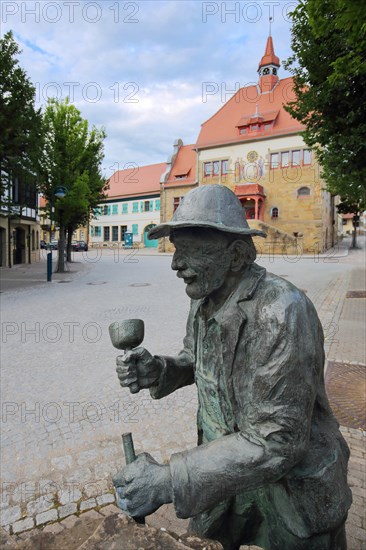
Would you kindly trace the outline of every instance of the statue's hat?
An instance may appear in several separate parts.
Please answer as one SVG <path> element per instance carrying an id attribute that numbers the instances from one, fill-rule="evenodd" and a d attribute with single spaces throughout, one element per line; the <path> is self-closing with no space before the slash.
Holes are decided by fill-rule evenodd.
<path id="1" fill-rule="evenodd" d="M 195 188 L 185 195 L 170 222 L 160 224 L 151 229 L 148 234 L 148 239 L 155 239 L 170 235 L 173 230 L 181 228 L 198 227 L 209 228 L 219 230 L 224 232 L 246 236 L 259 236 L 266 237 L 266 233 L 260 230 L 249 228 L 241 203 L 234 193 L 226 186 L 219 184 L 208 184 Z"/>

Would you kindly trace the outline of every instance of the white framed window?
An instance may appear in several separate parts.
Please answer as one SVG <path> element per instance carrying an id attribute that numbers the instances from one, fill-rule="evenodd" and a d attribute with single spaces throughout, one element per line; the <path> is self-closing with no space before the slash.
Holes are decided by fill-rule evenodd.
<path id="1" fill-rule="evenodd" d="M 289 165 L 289 151 L 286 151 L 281 153 L 281 166 L 284 167 L 288 167 Z"/>
<path id="2" fill-rule="evenodd" d="M 312 153 L 311 149 L 304 149 L 303 152 L 303 164 L 306 165 L 310 165 L 312 161 Z"/>
<path id="3" fill-rule="evenodd" d="M 300 166 L 300 150 L 293 150 L 291 154 L 291 162 L 292 166 Z"/>
<path id="4" fill-rule="evenodd" d="M 279 164 L 279 153 L 271 153 L 270 158 L 270 168 L 273 169 L 278 168 Z"/>
<path id="5" fill-rule="evenodd" d="M 212 174 L 212 168 L 213 170 L 212 162 L 205 162 L 204 165 L 204 176 L 207 177 L 211 176 Z"/>
<path id="6" fill-rule="evenodd" d="M 272 207 L 271 210 L 271 218 L 274 219 L 278 218 L 279 216 L 279 211 L 278 207 Z"/>

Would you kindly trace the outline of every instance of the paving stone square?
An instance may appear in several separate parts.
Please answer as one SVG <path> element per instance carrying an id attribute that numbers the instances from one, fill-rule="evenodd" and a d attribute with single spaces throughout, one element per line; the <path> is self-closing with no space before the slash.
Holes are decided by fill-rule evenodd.
<path id="1" fill-rule="evenodd" d="M 1 453 L 3 483 L 0 504 L 4 525 L 13 533 L 31 532 L 34 525 L 50 521 L 68 530 L 78 519 L 71 514 L 61 521 L 62 510 L 74 513 L 76 505 L 83 515 L 93 513 L 100 517 L 113 503 L 111 475 L 125 464 L 120 434 L 132 431 L 137 452 L 148 451 L 160 462 L 167 461 L 172 453 L 196 446 L 196 421 L 197 395 L 194 387 L 184 388 L 157 402 L 152 400 L 146 391 L 133 395 L 119 386 L 115 370 L 116 351 L 109 341 L 108 325 L 118 319 L 140 317 L 145 320 L 145 347 L 156 354 L 176 354 L 180 350 L 189 306 L 183 284 L 170 270 L 171 255 L 137 254 L 135 263 L 116 262 L 112 253 L 104 251 L 100 261 L 92 265 L 84 258 L 75 269 L 77 276 L 69 275 L 70 283 L 62 286 L 57 282 L 11 289 L 2 293 L 2 418 Z M 321 258 L 302 258 L 297 262 L 278 257 L 261 259 L 259 263 L 304 290 L 315 305 L 323 325 L 327 358 L 326 373 L 327 389 L 331 403 L 351 450 L 349 478 L 354 500 L 347 524 L 348 550 L 366 549 L 365 500 L 365 419 L 362 399 L 364 395 L 365 350 L 364 341 L 365 316 L 364 249 L 336 258 L 330 263 Z M 150 524 L 183 533 L 188 521 L 177 519 L 171 505 L 163 507 L 147 519 Z M 45 500 L 50 497 L 57 507 L 47 510 Z"/>

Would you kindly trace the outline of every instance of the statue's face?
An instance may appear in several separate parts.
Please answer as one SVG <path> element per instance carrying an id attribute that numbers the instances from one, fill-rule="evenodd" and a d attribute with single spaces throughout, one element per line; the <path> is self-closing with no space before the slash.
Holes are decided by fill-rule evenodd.
<path id="1" fill-rule="evenodd" d="M 171 239 L 175 246 L 176 250 L 174 254 L 171 266 L 173 270 L 177 271 L 177 276 L 183 279 L 186 285 L 186 293 L 192 299 L 202 299 L 220 290 L 223 286 L 229 273 L 231 257 L 228 251 L 228 243 L 224 236 L 218 231 L 207 229 L 179 229 L 175 231 Z"/>

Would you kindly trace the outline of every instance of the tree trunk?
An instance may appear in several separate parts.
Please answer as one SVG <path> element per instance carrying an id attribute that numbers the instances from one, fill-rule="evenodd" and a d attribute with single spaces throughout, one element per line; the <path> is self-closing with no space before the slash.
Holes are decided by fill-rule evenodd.
<path id="1" fill-rule="evenodd" d="M 59 232 L 60 236 L 58 244 L 58 259 L 57 270 L 55 270 L 59 273 L 64 273 L 65 271 L 65 244 L 66 234 L 65 227 L 62 221 L 60 219 L 60 223 Z"/>
<path id="2" fill-rule="evenodd" d="M 67 231 L 67 255 L 66 253 L 67 258 L 67 262 L 72 262 L 72 249 L 71 245 L 73 233 L 73 229 L 74 230 L 72 226 L 68 226 Z"/>

